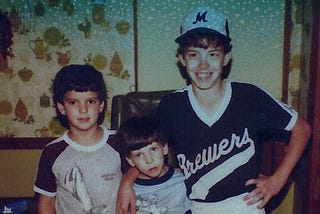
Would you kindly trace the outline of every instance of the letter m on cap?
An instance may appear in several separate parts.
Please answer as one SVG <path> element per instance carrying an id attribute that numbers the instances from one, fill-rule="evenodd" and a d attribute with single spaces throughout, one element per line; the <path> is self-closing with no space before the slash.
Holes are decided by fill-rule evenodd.
<path id="1" fill-rule="evenodd" d="M 197 13 L 196 20 L 192 23 L 195 24 L 198 22 L 208 22 L 206 19 L 206 17 L 207 11 L 203 12 L 202 14 L 199 12 Z"/>

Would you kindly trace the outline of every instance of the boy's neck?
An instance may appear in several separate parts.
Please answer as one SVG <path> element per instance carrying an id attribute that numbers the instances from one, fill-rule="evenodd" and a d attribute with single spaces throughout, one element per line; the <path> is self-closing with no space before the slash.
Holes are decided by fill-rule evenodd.
<path id="1" fill-rule="evenodd" d="M 219 84 L 207 90 L 202 90 L 195 87 L 193 87 L 193 92 L 196 100 L 198 104 L 202 109 L 202 110 L 208 114 L 214 113 L 216 110 L 220 105 L 226 92 L 226 82 L 222 80 Z"/>
<path id="2" fill-rule="evenodd" d="M 98 126 L 96 128 L 86 131 L 81 131 L 73 129 L 70 129 L 68 133 L 68 136 L 71 140 L 80 145 L 86 146 L 93 145 L 97 143 L 102 139 L 104 132 L 102 128 Z"/>

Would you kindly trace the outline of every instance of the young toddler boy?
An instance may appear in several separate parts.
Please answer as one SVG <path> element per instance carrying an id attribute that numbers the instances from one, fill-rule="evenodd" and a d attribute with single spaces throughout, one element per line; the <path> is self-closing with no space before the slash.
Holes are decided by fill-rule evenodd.
<path id="1" fill-rule="evenodd" d="M 166 165 L 166 157 L 168 154 L 168 145 L 166 139 L 153 119 L 149 117 L 132 117 L 122 124 L 119 129 L 118 132 L 123 155 L 131 167 L 135 167 L 139 172 L 138 178 L 135 182 L 133 187 L 137 196 L 136 205 L 136 213 L 140 214 L 147 213 L 172 213 L 180 214 L 185 213 L 190 213 L 190 202 L 187 197 L 183 174 L 179 171 Z"/>
<path id="2" fill-rule="evenodd" d="M 121 171 L 121 167 L 120 155 L 112 146 L 116 141 L 115 135 L 107 129 L 101 126 L 104 119 L 107 93 L 105 83 L 102 74 L 91 65 L 68 65 L 60 70 L 56 75 L 52 85 L 54 106 L 55 105 L 57 117 L 62 125 L 68 130 L 61 136 L 47 145 L 43 151 L 39 163 L 38 172 L 34 188 L 34 191 L 40 194 L 38 208 L 39 214 L 44 214 L 55 213 L 59 214 L 82 213 L 97 213 L 102 214 L 111 213 L 115 213 L 115 209 L 117 193 L 114 189 L 117 189 L 122 175 Z"/>

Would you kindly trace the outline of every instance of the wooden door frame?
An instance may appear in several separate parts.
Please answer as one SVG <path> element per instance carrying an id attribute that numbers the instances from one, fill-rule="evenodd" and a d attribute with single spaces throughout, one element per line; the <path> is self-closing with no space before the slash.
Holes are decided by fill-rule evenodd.
<path id="1" fill-rule="evenodd" d="M 309 147 L 306 152 L 306 166 L 299 176 L 301 177 L 301 181 L 300 185 L 304 186 L 302 198 L 302 213 L 315 214 L 320 214 L 320 20 L 320 4 L 319 0 L 309 0 L 307 1 L 302 1 L 304 14 L 303 15 L 305 20 L 308 16 L 312 15 L 311 20 L 304 22 L 302 30 L 306 36 L 302 38 L 302 47 L 310 53 L 304 52 L 302 58 L 302 73 L 308 76 L 307 84 L 301 90 L 306 95 L 306 100 L 302 100 L 299 102 L 308 102 L 303 106 L 307 106 L 304 110 L 306 115 L 304 115 L 309 123 L 312 127 L 312 135 L 310 141 Z"/>
<path id="2" fill-rule="evenodd" d="M 313 19 L 312 30 L 310 63 L 311 67 L 310 72 L 310 80 L 309 98 L 308 121 L 311 124 L 313 133 L 311 140 L 312 142 L 308 161 L 309 165 L 310 180 L 309 185 L 308 192 L 307 201 L 304 213 L 320 213 L 320 45 L 320 25 L 319 21 L 320 17 L 320 4 L 318 0 L 313 0 L 312 9 L 313 7 Z"/>

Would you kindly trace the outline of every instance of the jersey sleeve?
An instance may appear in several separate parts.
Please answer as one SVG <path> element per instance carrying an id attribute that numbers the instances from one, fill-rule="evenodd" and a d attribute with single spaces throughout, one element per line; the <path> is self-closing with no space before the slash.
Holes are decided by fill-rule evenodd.
<path id="1" fill-rule="evenodd" d="M 259 107 L 259 111 L 261 111 L 260 115 L 263 120 L 265 128 L 270 130 L 272 129 L 276 129 L 290 131 L 294 126 L 296 122 L 298 117 L 298 113 L 294 110 L 294 108 L 276 99 L 271 95 L 267 92 L 260 88 L 256 88 L 255 95 L 254 95 L 257 99 L 257 100 Z"/>

